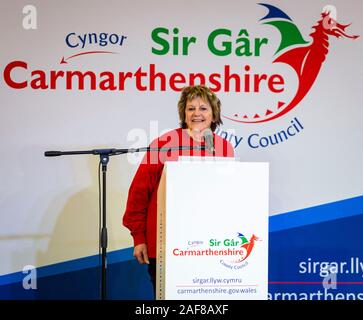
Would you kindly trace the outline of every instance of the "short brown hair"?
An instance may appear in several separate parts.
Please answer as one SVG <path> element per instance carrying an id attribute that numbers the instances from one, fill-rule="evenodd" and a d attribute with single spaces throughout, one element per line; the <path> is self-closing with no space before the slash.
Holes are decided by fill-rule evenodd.
<path id="1" fill-rule="evenodd" d="M 211 125 L 211 130 L 214 132 L 219 125 L 223 124 L 220 113 L 221 111 L 221 103 L 219 99 L 214 92 L 207 87 L 202 85 L 198 85 L 194 86 L 190 86 L 186 87 L 182 90 L 180 98 L 178 102 L 178 110 L 181 128 L 187 128 L 187 125 L 185 121 L 185 113 L 186 105 L 187 101 L 193 100 L 195 98 L 199 97 L 205 101 L 209 103 L 212 109 L 213 117 L 213 121 Z"/>

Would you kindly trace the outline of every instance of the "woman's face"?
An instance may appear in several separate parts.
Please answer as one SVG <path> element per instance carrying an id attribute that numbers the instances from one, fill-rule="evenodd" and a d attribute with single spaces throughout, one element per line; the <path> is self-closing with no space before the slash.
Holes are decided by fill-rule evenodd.
<path id="1" fill-rule="evenodd" d="M 213 115 L 212 108 L 209 103 L 205 101 L 202 98 L 198 97 L 192 100 L 188 100 L 186 104 L 185 115 L 185 121 L 188 127 L 191 131 L 195 130 L 202 131 L 207 128 L 210 128 L 213 120 Z"/>

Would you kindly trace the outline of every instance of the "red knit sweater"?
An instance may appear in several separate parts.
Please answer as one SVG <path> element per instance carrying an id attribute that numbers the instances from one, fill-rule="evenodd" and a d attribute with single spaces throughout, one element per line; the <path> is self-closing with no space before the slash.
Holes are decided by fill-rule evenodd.
<path id="1" fill-rule="evenodd" d="M 129 190 L 128 198 L 125 213 L 123 219 L 123 224 L 129 229 L 134 240 L 134 246 L 145 243 L 148 249 L 148 255 L 151 259 L 156 257 L 156 232 L 157 210 L 157 192 L 165 161 L 177 161 L 179 156 L 213 156 L 209 151 L 199 150 L 178 150 L 166 152 L 146 152 L 144 157 L 135 175 Z M 180 128 L 168 132 L 155 140 L 151 143 L 150 147 L 164 147 L 193 146 L 204 145 L 204 142 L 197 142 L 191 138 L 185 129 Z M 234 150 L 230 143 L 219 136 L 214 134 L 215 150 L 215 156 L 220 157 L 234 157 Z"/>

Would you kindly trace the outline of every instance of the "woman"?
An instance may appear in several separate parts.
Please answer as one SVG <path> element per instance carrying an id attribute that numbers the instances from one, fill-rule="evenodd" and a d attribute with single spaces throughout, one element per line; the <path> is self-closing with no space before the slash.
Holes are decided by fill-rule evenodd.
<path id="1" fill-rule="evenodd" d="M 144 157 L 138 169 L 130 187 L 126 209 L 123 219 L 123 223 L 131 232 L 134 242 L 134 255 L 140 264 L 149 264 L 149 271 L 155 291 L 156 265 L 156 230 L 157 208 L 157 191 L 165 161 L 176 161 L 179 156 L 203 156 L 234 157 L 234 150 L 230 143 L 214 134 L 214 153 L 196 148 L 206 145 L 203 139 L 203 132 L 207 129 L 214 131 L 222 122 L 220 114 L 221 103 L 217 97 L 208 87 L 198 85 L 184 88 L 178 103 L 178 110 L 181 128 L 168 132 L 151 143 L 150 148 L 175 148 L 171 151 L 165 152 L 147 152 Z M 188 147 L 182 150 L 176 150 L 178 146 Z"/>

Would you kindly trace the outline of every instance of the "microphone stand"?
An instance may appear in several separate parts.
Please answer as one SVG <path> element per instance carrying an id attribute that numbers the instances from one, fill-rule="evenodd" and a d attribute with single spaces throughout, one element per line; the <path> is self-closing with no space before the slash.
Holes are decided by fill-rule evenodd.
<path id="1" fill-rule="evenodd" d="M 193 147 L 187 146 L 179 146 L 177 147 L 172 147 L 154 148 L 148 147 L 125 149 L 117 149 L 113 148 L 105 149 L 97 149 L 82 151 L 46 151 L 44 154 L 45 157 L 51 157 L 67 155 L 83 155 L 87 154 L 96 155 L 100 156 L 100 163 L 102 166 L 102 224 L 101 231 L 100 235 L 99 235 L 102 259 L 101 286 L 101 299 L 103 300 L 107 299 L 106 275 L 107 263 L 107 250 L 108 240 L 106 220 L 106 180 L 107 166 L 109 161 L 109 157 L 128 153 L 145 152 L 149 151 L 164 152 L 179 150 L 206 150 L 206 146 L 197 146 Z"/>

